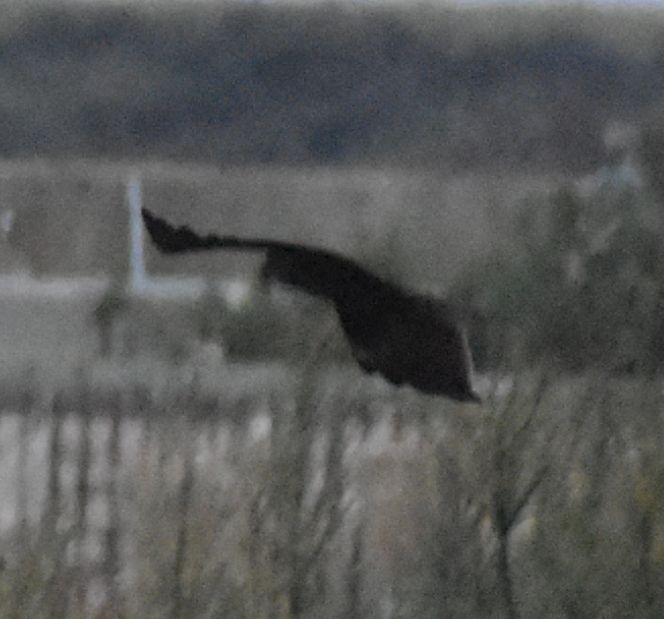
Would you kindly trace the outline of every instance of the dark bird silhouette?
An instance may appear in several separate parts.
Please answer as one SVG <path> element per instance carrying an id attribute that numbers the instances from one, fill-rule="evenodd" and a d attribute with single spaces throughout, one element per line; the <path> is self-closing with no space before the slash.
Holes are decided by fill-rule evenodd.
<path id="1" fill-rule="evenodd" d="M 264 251 L 266 257 L 261 273 L 263 278 L 292 286 L 328 301 L 334 306 L 355 358 L 363 370 L 370 373 L 377 372 L 396 385 L 407 384 L 426 394 L 440 394 L 459 401 L 480 401 L 471 385 L 472 361 L 464 330 L 456 322 L 450 309 L 442 300 L 405 290 L 372 274 L 349 259 L 333 252 L 303 245 L 272 240 L 238 238 L 233 236 L 199 235 L 186 226 L 175 227 L 143 208 L 142 215 L 146 228 L 153 242 L 162 253 L 169 254 L 224 249 Z"/>

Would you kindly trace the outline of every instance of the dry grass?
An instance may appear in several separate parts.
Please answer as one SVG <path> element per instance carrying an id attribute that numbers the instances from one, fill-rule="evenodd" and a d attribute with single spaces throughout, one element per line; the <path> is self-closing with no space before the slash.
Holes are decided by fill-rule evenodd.
<path id="1" fill-rule="evenodd" d="M 508 396 L 489 400 L 480 410 L 385 387 L 356 375 L 334 378 L 320 370 L 325 361 L 317 355 L 299 369 L 285 370 L 290 382 L 248 383 L 244 393 L 228 388 L 243 371 L 221 368 L 212 403 L 198 381 L 171 382 L 169 395 L 140 388 L 144 377 L 122 378 L 113 396 L 96 401 L 91 376 L 79 375 L 76 401 L 44 407 L 30 398 L 34 385 L 27 385 L 21 411 L 3 413 L 3 501 L 11 513 L 3 516 L 0 609 L 5 617 L 311 617 L 566 616 L 575 609 L 584 616 L 660 617 L 664 602 L 664 583 L 661 576 L 661 501 L 657 490 L 662 469 L 661 388 L 658 381 L 606 381 L 605 376 L 521 378 Z"/>

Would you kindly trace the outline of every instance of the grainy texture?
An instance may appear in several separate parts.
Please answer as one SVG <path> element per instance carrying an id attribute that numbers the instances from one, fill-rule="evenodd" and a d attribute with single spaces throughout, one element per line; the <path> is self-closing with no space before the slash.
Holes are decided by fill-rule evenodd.
<path id="1" fill-rule="evenodd" d="M 472 358 L 465 333 L 446 302 L 439 298 L 417 294 L 373 274 L 357 263 L 337 253 L 309 246 L 263 239 L 230 237 L 213 234 L 200 235 L 187 226 L 176 227 L 144 208 L 141 215 L 153 244 L 164 254 L 181 254 L 214 250 L 258 251 L 265 255 L 261 276 L 264 282 L 276 281 L 332 303 L 357 363 L 367 373 L 377 372 L 396 385 L 408 384 L 425 393 L 443 395 L 459 401 L 480 401 L 472 386 Z"/>

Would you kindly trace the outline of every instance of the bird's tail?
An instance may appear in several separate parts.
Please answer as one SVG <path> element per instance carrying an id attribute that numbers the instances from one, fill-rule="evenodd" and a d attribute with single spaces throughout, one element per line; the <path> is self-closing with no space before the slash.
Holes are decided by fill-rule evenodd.
<path id="1" fill-rule="evenodd" d="M 289 244 L 276 241 L 257 239 L 244 239 L 231 236 L 220 236 L 213 234 L 199 235 L 187 226 L 177 227 L 158 217 L 144 207 L 141 212 L 144 223 L 151 239 L 158 249 L 163 253 L 169 254 L 224 249 L 253 250 L 262 250 L 276 248 L 289 249 Z"/>

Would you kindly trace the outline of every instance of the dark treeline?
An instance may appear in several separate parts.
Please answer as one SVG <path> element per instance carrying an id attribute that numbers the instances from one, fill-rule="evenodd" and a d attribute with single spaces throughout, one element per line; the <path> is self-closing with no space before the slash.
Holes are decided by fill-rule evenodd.
<path id="1" fill-rule="evenodd" d="M 578 170 L 595 166 L 602 155 L 602 129 L 609 120 L 636 121 L 655 107 L 664 89 L 664 21 L 657 13 L 612 11 L 584 8 L 451 10 L 418 7 L 407 11 L 392 8 L 306 7 L 251 5 L 187 6 L 183 3 L 159 10 L 131 6 L 39 5 L 9 13 L 0 30 L 0 156 L 43 156 L 161 157 L 239 163 L 369 163 L 448 166 L 455 170 L 495 164 Z"/>

